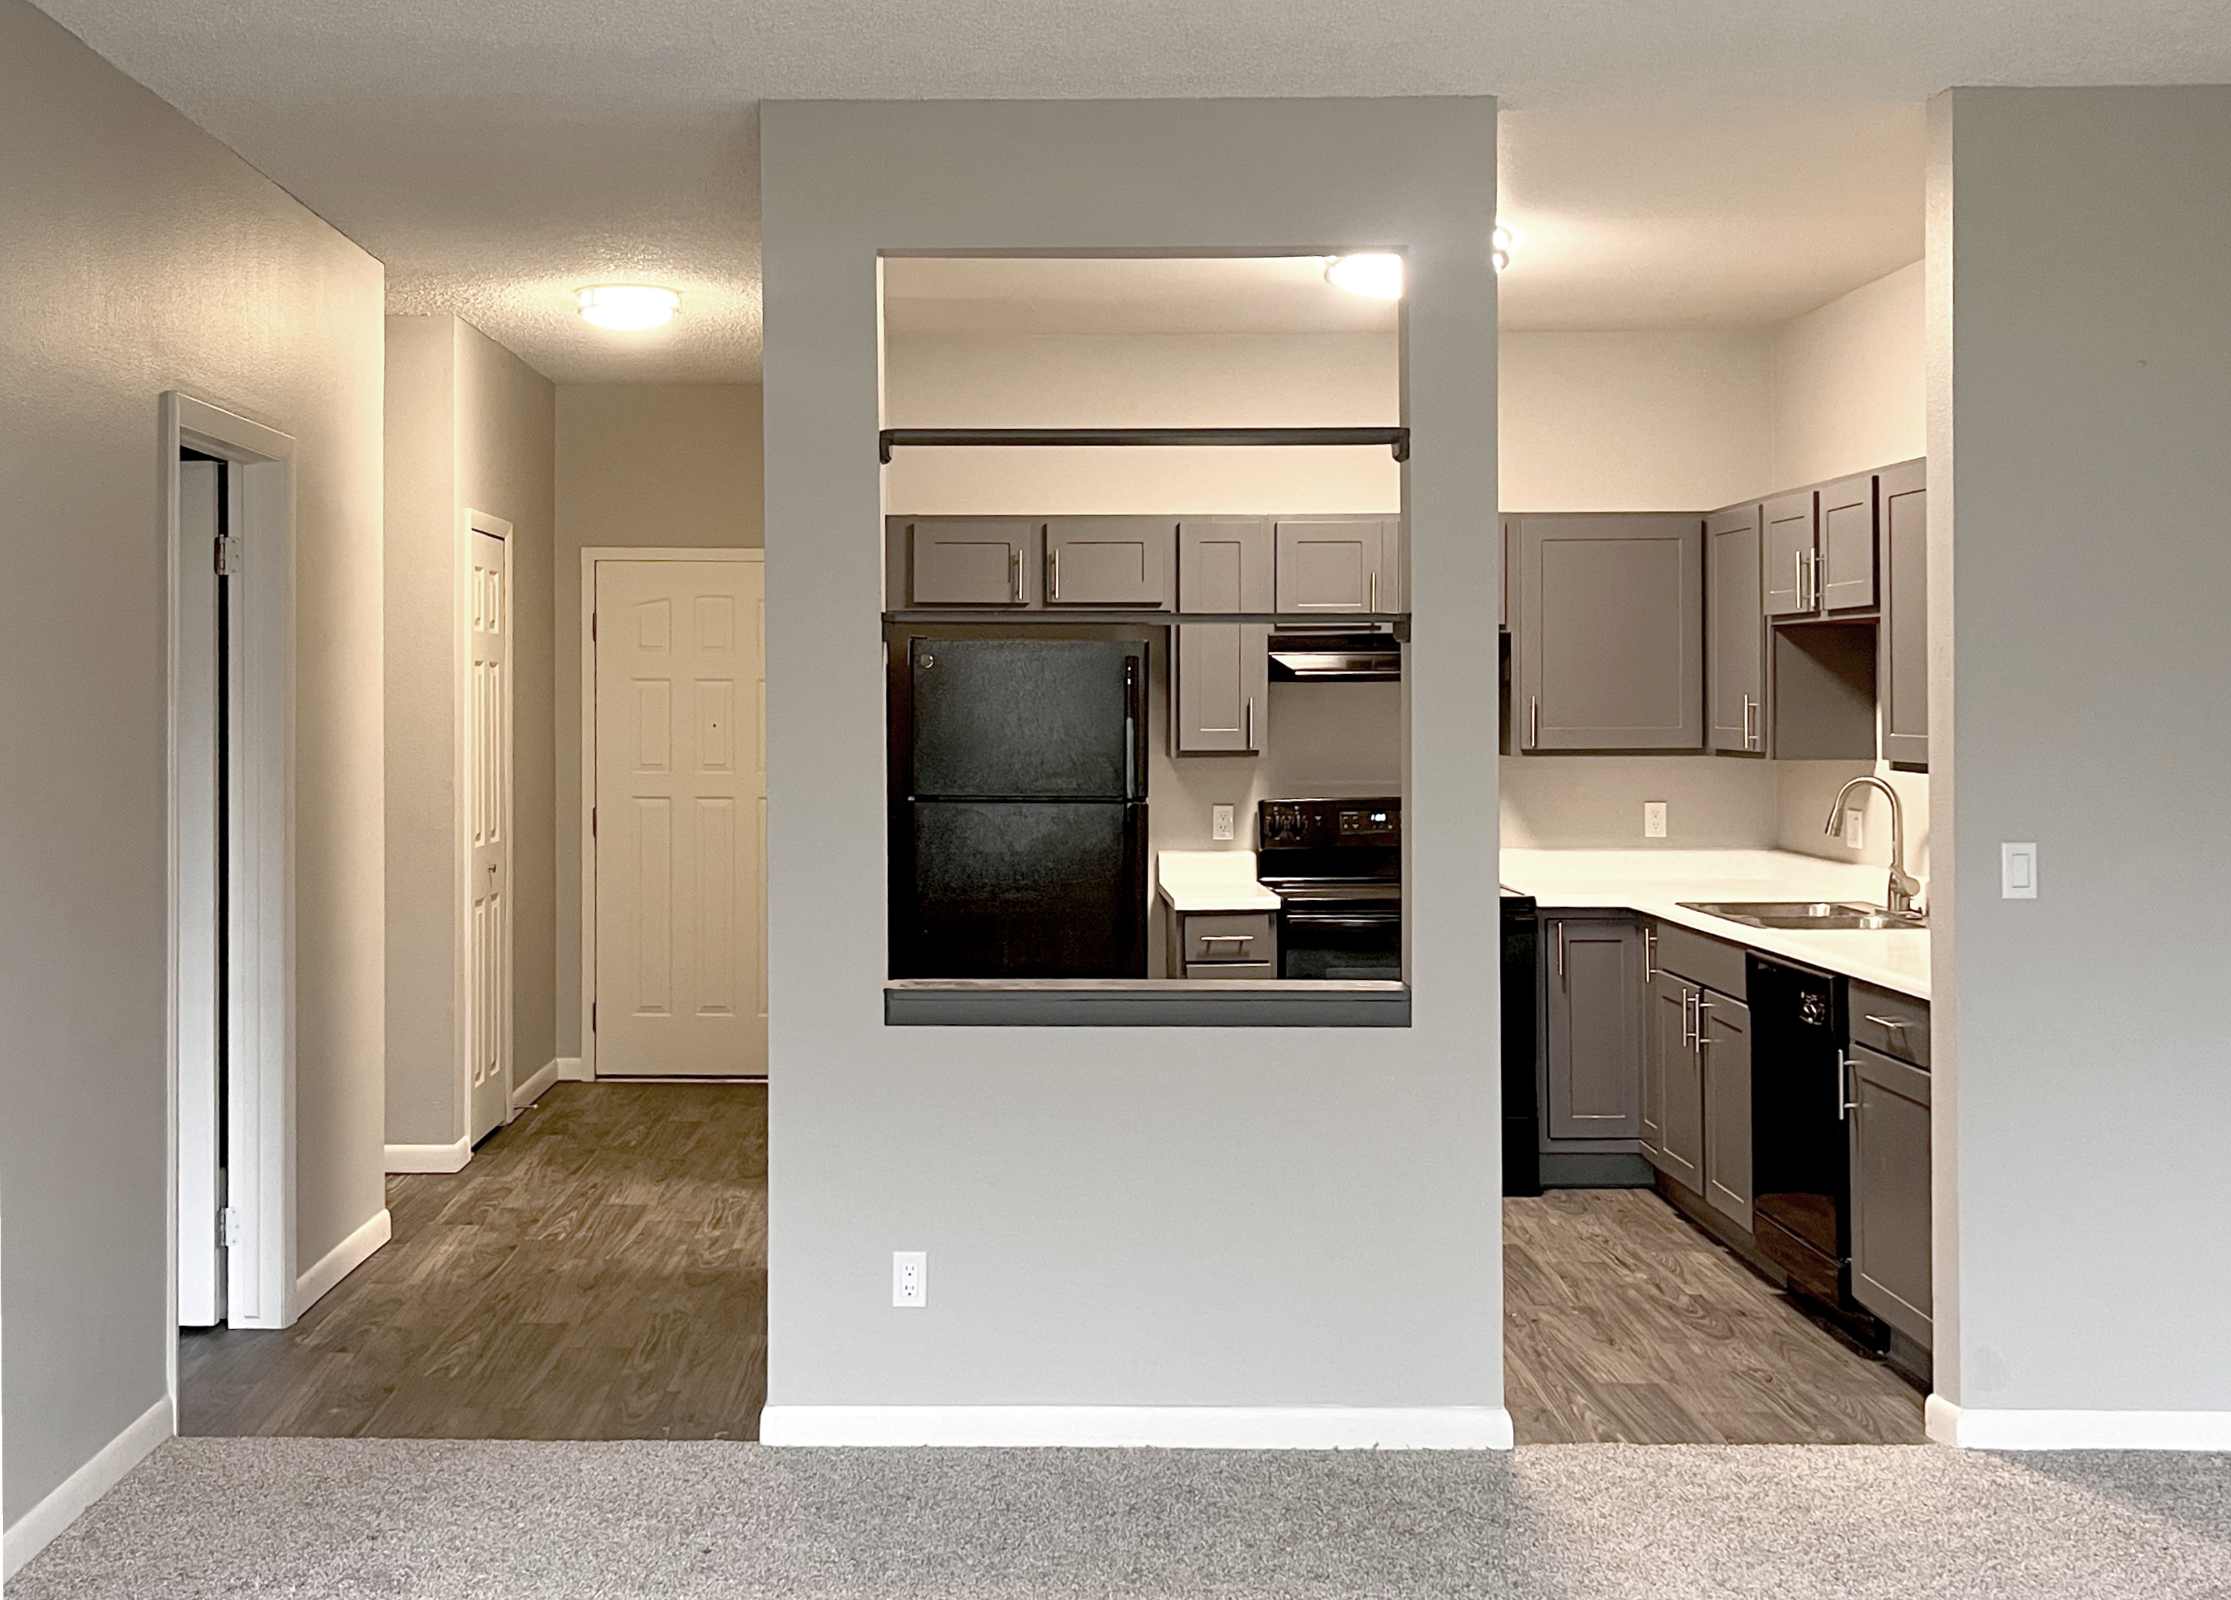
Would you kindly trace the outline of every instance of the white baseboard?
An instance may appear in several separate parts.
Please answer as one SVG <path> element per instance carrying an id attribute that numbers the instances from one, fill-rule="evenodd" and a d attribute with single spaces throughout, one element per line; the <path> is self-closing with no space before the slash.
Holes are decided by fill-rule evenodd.
<path id="1" fill-rule="evenodd" d="M 174 1433 L 172 1402 L 166 1397 L 153 1404 L 74 1473 L 22 1516 L 0 1536 L 0 1581 L 12 1580 L 21 1568 L 58 1536 L 147 1455 Z"/>
<path id="2" fill-rule="evenodd" d="M 296 1279 L 294 1314 L 300 1316 L 392 1238 L 392 1220 L 388 1210 L 383 1208 Z"/>
<path id="3" fill-rule="evenodd" d="M 1965 1408 L 1932 1393 L 1925 1402 L 1925 1428 L 1931 1440 L 1957 1448 L 2006 1451 L 2090 1449 L 2231 1452 L 2231 1411 L 2043 1410 Z"/>
<path id="4" fill-rule="evenodd" d="M 1255 1449 L 1510 1449 L 1513 1443 L 1512 1419 L 1502 1407 L 1421 1407 L 1413 1408 L 1145 1406 L 885 1406 L 767 1405 L 762 1413 L 760 1435 L 763 1444 L 793 1446 L 1115 1447 Z"/>
<path id="5" fill-rule="evenodd" d="M 587 1069 L 583 1057 L 556 1057 L 559 1081 L 578 1082 L 594 1081 L 592 1075 Z"/>
<path id="6" fill-rule="evenodd" d="M 385 1146 L 385 1171 L 390 1174 L 433 1173 L 444 1174 L 462 1170 L 470 1159 L 472 1146 L 469 1138 L 460 1138 L 452 1143 L 436 1145 L 407 1145 L 389 1144 Z"/>
<path id="7" fill-rule="evenodd" d="M 566 1080 L 563 1070 L 568 1058 L 554 1058 L 533 1074 L 515 1086 L 512 1093 L 511 1115 L 513 1119 L 537 1100 L 557 1082 Z M 575 1064 L 578 1068 L 578 1058 L 571 1058 Z"/>

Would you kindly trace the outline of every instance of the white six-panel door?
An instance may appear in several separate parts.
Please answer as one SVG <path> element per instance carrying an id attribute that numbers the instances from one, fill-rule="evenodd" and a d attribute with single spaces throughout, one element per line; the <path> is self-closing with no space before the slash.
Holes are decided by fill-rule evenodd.
<path id="1" fill-rule="evenodd" d="M 511 738 L 509 729 L 507 547 L 505 539 L 476 526 L 469 532 L 470 560 L 467 614 L 470 654 L 466 686 L 463 814 L 466 833 L 466 991 L 464 1011 L 471 1138 L 475 1143 L 508 1118 L 512 1077 L 509 991 Z"/>
<path id="2" fill-rule="evenodd" d="M 593 562 L 593 1057 L 595 1076 L 739 1076 L 765 1073 L 767 1060 L 765 985 L 763 568 L 757 560 L 598 558 Z"/>

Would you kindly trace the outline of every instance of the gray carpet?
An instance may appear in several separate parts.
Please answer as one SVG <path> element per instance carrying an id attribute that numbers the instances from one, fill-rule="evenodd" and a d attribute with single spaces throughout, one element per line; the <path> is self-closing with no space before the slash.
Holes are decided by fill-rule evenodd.
<path id="1" fill-rule="evenodd" d="M 167 1444 L 7 1586 L 10 1600 L 290 1596 L 685 1600 L 698 1596 L 835 1597 L 1376 1597 L 1504 1596 L 1562 1600 L 1716 1597 L 2231 1597 L 2231 1456 L 2085 1455 L 1994 1457 L 1923 1447 L 1528 1447 L 1511 1454 L 1125 1452 L 779 1451 L 722 1442 L 581 1444 L 205 1439 Z"/>

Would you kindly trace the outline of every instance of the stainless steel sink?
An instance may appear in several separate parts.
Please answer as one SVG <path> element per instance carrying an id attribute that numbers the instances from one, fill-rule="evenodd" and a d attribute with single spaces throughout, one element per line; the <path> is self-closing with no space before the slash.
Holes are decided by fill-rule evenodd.
<path id="1" fill-rule="evenodd" d="M 1919 913 L 1895 913 L 1859 903 L 1816 902 L 1679 903 L 1686 908 L 1758 928 L 1782 930 L 1872 931 L 1926 928 L 1926 917 Z"/>

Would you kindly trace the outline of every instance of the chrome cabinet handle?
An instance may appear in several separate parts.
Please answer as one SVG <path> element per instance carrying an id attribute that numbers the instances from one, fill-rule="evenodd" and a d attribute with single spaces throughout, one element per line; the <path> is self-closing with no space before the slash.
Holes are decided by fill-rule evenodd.
<path id="1" fill-rule="evenodd" d="M 1816 549 L 1807 553 L 1807 567 L 1810 593 L 1809 609 L 1819 609 L 1822 603 L 1822 595 L 1820 577 L 1820 554 Z"/>
<path id="2" fill-rule="evenodd" d="M 1374 570 L 1369 576 L 1368 583 L 1369 611 L 1375 615 L 1379 610 L 1378 599 L 1378 573 Z"/>
<path id="3" fill-rule="evenodd" d="M 1701 1034 L 1700 996 L 1696 990 L 1683 989 L 1683 1046 L 1693 1051 L 1698 1047 Z"/>
<path id="4" fill-rule="evenodd" d="M 1526 745 L 1529 750 L 1538 746 L 1539 726 L 1539 707 L 1538 696 L 1529 696 L 1529 729 Z"/>
<path id="5" fill-rule="evenodd" d="M 1198 936 L 1203 944 L 1218 942 L 1236 942 L 1242 944 L 1251 943 L 1255 935 L 1227 934 L 1203 934 Z"/>
<path id="6" fill-rule="evenodd" d="M 1839 1121 L 1847 1120 L 1849 1114 L 1860 1109 L 1856 1094 L 1855 1076 L 1853 1070 L 1856 1064 L 1840 1049 L 1837 1056 L 1838 1070 L 1837 1088 Z"/>
<path id="7" fill-rule="evenodd" d="M 1255 740 L 1253 730 L 1253 698 L 1250 694 L 1245 700 L 1243 744 L 1247 751 L 1252 752 L 1255 748 Z"/>
<path id="8" fill-rule="evenodd" d="M 1019 604 L 1024 600 L 1023 585 L 1023 572 L 1024 552 L 1019 544 L 1014 548 L 1011 569 L 1011 601 Z"/>
<path id="9" fill-rule="evenodd" d="M 1655 960 L 1655 951 L 1657 935 L 1654 927 L 1646 926 L 1643 930 L 1645 949 L 1645 984 L 1653 982 L 1658 975 Z"/>
<path id="10" fill-rule="evenodd" d="M 1865 1020 L 1883 1027 L 1900 1032 L 1906 1031 L 1910 1027 L 1909 1020 L 1868 1014 L 1863 1014 Z"/>
<path id="11" fill-rule="evenodd" d="M 1556 952 L 1558 973 L 1561 980 L 1565 979 L 1567 970 L 1566 951 L 1566 925 L 1560 921 L 1554 924 L 1556 937 Z"/>
<path id="12" fill-rule="evenodd" d="M 1058 555 L 1058 546 L 1049 547 L 1048 557 L 1049 587 L 1049 600 L 1059 600 Z"/>
<path id="13" fill-rule="evenodd" d="M 1711 1046 L 1712 1042 L 1707 1033 L 1706 1013 L 1712 1008 L 1701 990 L 1697 995 L 1696 1049 L 1699 1053 L 1700 1065 L 1702 1052 Z"/>
<path id="14" fill-rule="evenodd" d="M 1744 749 L 1757 749 L 1759 745 L 1759 734 L 1757 724 L 1757 714 L 1760 709 L 1759 703 L 1746 693 L 1743 697 L 1742 718 L 1742 736 Z"/>
<path id="15" fill-rule="evenodd" d="M 1795 608 L 1800 611 L 1807 609 L 1804 594 L 1804 552 L 1800 549 L 1793 549 L 1793 583 L 1795 591 Z"/>

